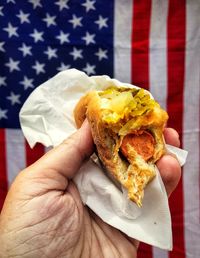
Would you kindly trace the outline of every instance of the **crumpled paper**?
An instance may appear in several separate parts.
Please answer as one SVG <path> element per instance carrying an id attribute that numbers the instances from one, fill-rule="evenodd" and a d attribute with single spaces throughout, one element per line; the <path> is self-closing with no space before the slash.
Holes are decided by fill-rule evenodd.
<path id="1" fill-rule="evenodd" d="M 131 237 L 149 244 L 163 249 L 172 250 L 172 238 L 171 219 L 166 191 L 159 173 L 156 167 L 156 178 L 150 182 L 145 189 L 145 193 L 142 208 L 138 208 L 136 204 L 127 199 L 127 193 L 125 189 L 120 189 L 102 172 L 102 168 L 92 158 L 84 164 L 77 175 L 74 180 L 78 188 L 83 202 L 107 223 L 120 230 Z M 24 104 L 20 112 L 20 121 L 23 132 L 31 148 L 38 142 L 47 146 L 55 146 L 59 144 L 76 130 L 73 115 L 73 110 L 80 97 L 90 90 L 96 89 L 101 90 L 111 86 L 123 86 L 133 87 L 128 84 L 120 82 L 107 76 L 88 76 L 83 72 L 74 69 L 70 69 L 59 73 L 55 76 L 35 89 Z M 187 152 L 178 148 L 171 146 L 167 146 L 168 151 L 176 155 L 182 166 L 186 160 Z"/>

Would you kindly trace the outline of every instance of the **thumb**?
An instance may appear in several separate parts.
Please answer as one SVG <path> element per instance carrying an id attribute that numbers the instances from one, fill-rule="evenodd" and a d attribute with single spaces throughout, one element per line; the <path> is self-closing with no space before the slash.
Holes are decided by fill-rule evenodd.
<path id="1" fill-rule="evenodd" d="M 93 151 L 93 142 L 91 133 L 88 121 L 86 119 L 81 128 L 79 129 L 62 143 L 47 153 L 41 158 L 31 166 L 31 170 L 35 173 L 39 172 L 40 173 L 50 170 L 51 173 L 56 172 L 60 174 L 66 178 L 70 178 L 74 177 L 76 173 L 80 168 L 85 159 L 89 158 Z"/>

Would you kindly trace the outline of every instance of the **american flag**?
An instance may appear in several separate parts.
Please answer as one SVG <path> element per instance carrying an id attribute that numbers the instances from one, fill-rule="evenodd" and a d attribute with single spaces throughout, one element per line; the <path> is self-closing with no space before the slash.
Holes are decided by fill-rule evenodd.
<path id="1" fill-rule="evenodd" d="M 58 72 L 72 67 L 84 71 L 89 75 L 100 74 L 106 74 L 122 81 L 132 83 L 150 90 L 154 96 L 168 112 L 170 117 L 168 126 L 175 128 L 179 132 L 183 148 L 189 151 L 187 163 L 184 167 L 182 179 L 169 201 L 172 215 L 173 237 L 174 248 L 172 252 L 167 252 L 147 245 L 141 244 L 138 257 L 153 258 L 198 258 L 200 253 L 200 182 L 199 178 L 200 152 L 200 105 L 199 93 L 200 85 L 200 1 L 196 0 L 77 0 L 60 0 L 56 1 L 34 0 L 0 0 L 0 139 L 0 207 L 2 207 L 6 193 L 13 180 L 19 171 L 33 162 L 45 152 L 44 146 L 38 145 L 32 150 L 28 146 L 21 132 L 19 122 L 19 110 L 31 91 Z"/>

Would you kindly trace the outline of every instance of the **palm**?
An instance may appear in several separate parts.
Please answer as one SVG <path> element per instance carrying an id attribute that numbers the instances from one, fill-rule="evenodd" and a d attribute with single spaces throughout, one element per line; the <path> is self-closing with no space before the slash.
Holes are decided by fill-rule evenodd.
<path id="1" fill-rule="evenodd" d="M 18 243 L 11 251 L 15 254 L 26 257 L 56 257 L 132 257 L 136 257 L 136 247 L 132 244 L 131 240 L 127 238 L 117 230 L 108 225 L 90 211 L 87 207 L 83 206 L 78 192 L 74 184 L 70 181 L 66 191 L 55 188 L 57 183 L 61 183 L 59 188 L 64 187 L 63 179 L 57 180 L 52 184 L 50 183 L 51 179 L 40 180 L 34 185 L 32 175 L 31 177 L 32 187 L 26 188 L 27 182 L 20 181 L 20 188 L 24 190 L 16 194 L 15 183 L 10 192 L 15 191 L 15 200 L 13 204 L 7 203 L 10 210 L 16 212 L 10 214 L 10 223 L 6 223 L 8 232 L 11 238 L 10 243 L 13 243 L 12 238 L 20 237 L 23 241 Z M 46 189 L 44 192 L 44 185 L 52 185 L 52 189 Z M 2 216 L 2 223 L 7 216 Z M 9 242 L 4 244 L 9 248 Z M 17 220 L 23 216 L 23 220 Z M 11 207 L 12 204 L 16 207 Z M 19 188 L 19 181 L 17 185 Z M 27 199 L 27 196 L 31 197 Z M 41 184 L 42 188 L 40 189 Z"/>

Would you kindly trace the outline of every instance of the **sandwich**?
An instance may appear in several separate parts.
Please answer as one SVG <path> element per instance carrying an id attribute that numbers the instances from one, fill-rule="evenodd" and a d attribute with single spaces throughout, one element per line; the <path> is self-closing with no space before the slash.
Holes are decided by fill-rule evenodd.
<path id="1" fill-rule="evenodd" d="M 99 91 L 94 90 L 81 97 L 75 107 L 74 112 L 75 123 L 79 129 L 86 117 L 89 122 L 97 154 L 101 163 L 107 174 L 127 190 L 129 199 L 134 202 L 141 208 L 144 195 L 144 190 L 147 185 L 156 175 L 155 168 L 155 164 L 165 152 L 165 144 L 163 136 L 163 130 L 168 119 L 168 115 L 152 97 L 149 92 L 141 88 L 133 87 L 129 88 L 123 86 L 119 87 L 109 87 L 105 90 Z"/>

